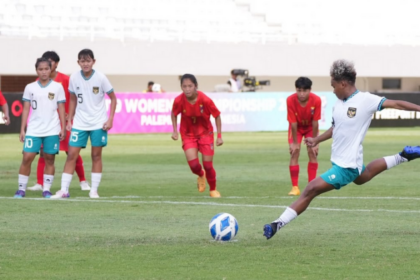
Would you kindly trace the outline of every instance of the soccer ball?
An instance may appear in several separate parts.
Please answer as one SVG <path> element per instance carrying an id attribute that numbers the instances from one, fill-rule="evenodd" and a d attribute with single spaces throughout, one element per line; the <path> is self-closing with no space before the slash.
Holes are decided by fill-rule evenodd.
<path id="1" fill-rule="evenodd" d="M 233 215 L 226 213 L 219 213 L 212 218 L 209 225 L 209 230 L 213 238 L 217 241 L 229 241 L 235 237 L 238 231 L 238 225 L 237 221 Z"/>

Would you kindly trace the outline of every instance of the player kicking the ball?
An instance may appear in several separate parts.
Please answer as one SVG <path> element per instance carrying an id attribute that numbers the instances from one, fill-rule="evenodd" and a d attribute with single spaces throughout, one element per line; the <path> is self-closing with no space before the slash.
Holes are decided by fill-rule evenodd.
<path id="1" fill-rule="evenodd" d="M 397 165 L 420 157 L 420 147 L 407 146 L 399 153 L 372 161 L 365 167 L 363 163 L 363 150 L 362 143 L 374 113 L 386 108 L 391 108 L 410 111 L 420 111 L 420 106 L 405 101 L 391 100 L 365 92 L 361 92 L 355 88 L 356 73 L 353 63 L 345 60 L 339 60 L 334 62 L 330 70 L 331 84 L 338 99 L 333 108 L 333 116 L 332 127 L 321 135 L 314 138 L 308 138 L 304 141 L 309 147 L 313 147 L 326 140 L 333 138 L 331 157 L 332 168 L 309 183 L 299 198 L 284 211 L 278 219 L 264 226 L 264 236 L 268 239 L 272 238 L 275 234 L 279 230 L 305 211 L 313 199 L 320 194 L 336 189 L 336 191 L 352 182 L 358 185 L 364 184 L 380 173 Z"/>
<path id="2" fill-rule="evenodd" d="M 93 52 L 89 49 L 82 49 L 78 55 L 78 63 L 82 70 L 71 75 L 69 83 L 70 100 L 69 115 L 67 122 L 67 130 L 71 132 L 67 159 L 62 176 L 61 189 L 54 195 L 50 198 L 69 198 L 69 188 L 75 168 L 81 149 L 86 147 L 89 136 L 90 137 L 92 148 L 91 147 L 92 166 L 90 198 L 99 198 L 98 189 L 102 175 L 102 148 L 107 145 L 108 130 L 112 128 L 116 105 L 116 99 L 113 88 L 105 75 L 93 69 L 95 61 Z M 109 118 L 107 114 L 105 99 L 107 93 L 111 101 L 110 112 Z M 74 115 L 74 124 L 70 123 Z"/>
<path id="3" fill-rule="evenodd" d="M 221 136 L 221 123 L 220 112 L 211 99 L 202 92 L 197 90 L 198 84 L 194 75 L 186 74 L 181 77 L 181 86 L 183 93 L 175 98 L 171 115 L 173 127 L 172 140 L 178 140 L 177 121 L 177 115 L 181 113 L 181 118 L 180 131 L 185 155 L 192 172 L 198 176 L 197 181 L 197 185 L 199 192 L 204 192 L 206 188 L 206 178 L 210 188 L 210 196 L 216 198 L 221 197 L 220 193 L 216 190 L 216 173 L 213 167 L 214 143 L 213 127 L 210 121 L 210 115 L 215 118 L 217 133 L 216 145 L 220 147 L 223 143 Z M 198 159 L 198 152 L 202 152 L 202 156 L 204 171 Z"/>
<path id="4" fill-rule="evenodd" d="M 43 145 L 45 161 L 45 170 L 43 176 L 43 183 L 44 187 L 42 195 L 46 198 L 51 197 L 50 189 L 53 182 L 55 170 L 54 163 L 55 159 L 55 155 L 59 153 L 59 146 L 60 141 L 64 140 L 66 135 L 65 126 L 65 93 L 62 85 L 50 79 L 51 67 L 51 62 L 45 58 L 38 58 L 35 65 L 39 80 L 29 84 L 25 88 L 23 96 L 23 104 L 24 102 L 19 140 L 24 143 L 23 152 L 23 159 L 19 171 L 18 182 L 19 188 L 13 197 L 20 198 L 25 197 L 32 162 L 41 149 L 41 145 Z M 30 109 L 32 106 L 32 112 L 28 125 L 27 121 Z M 25 134 L 26 123 L 27 124 L 27 130 Z"/>

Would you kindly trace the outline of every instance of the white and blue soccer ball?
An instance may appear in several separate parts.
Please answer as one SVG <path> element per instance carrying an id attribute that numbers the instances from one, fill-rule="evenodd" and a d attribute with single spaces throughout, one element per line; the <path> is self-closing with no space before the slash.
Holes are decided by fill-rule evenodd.
<path id="1" fill-rule="evenodd" d="M 216 241 L 229 241 L 233 239 L 236 235 L 239 229 L 237 219 L 236 221 L 235 217 L 230 214 L 226 213 L 219 213 L 212 218 L 209 225 L 209 229 L 212 236 Z"/>

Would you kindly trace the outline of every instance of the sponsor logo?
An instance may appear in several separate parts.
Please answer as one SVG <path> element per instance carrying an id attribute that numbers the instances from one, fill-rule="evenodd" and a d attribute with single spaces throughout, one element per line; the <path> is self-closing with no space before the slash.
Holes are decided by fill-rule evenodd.
<path id="1" fill-rule="evenodd" d="M 356 116 L 356 114 L 357 108 L 351 107 L 349 107 L 347 112 L 347 116 L 350 118 L 352 118 Z"/>
<path id="2" fill-rule="evenodd" d="M 99 92 L 99 87 L 93 87 L 93 92 L 94 94 L 98 94 Z"/>
<path id="3" fill-rule="evenodd" d="M 332 181 L 336 178 L 335 174 L 331 174 L 333 175 L 328 176 L 329 180 Z"/>
<path id="4" fill-rule="evenodd" d="M 57 144 L 55 144 L 54 147 L 55 151 L 57 148 Z"/>
<path id="5" fill-rule="evenodd" d="M 105 136 L 102 136 L 102 142 L 105 142 Z"/>

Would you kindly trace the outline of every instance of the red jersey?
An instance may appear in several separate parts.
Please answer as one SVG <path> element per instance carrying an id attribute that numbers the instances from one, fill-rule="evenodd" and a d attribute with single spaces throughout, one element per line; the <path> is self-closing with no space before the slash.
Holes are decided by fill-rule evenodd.
<path id="1" fill-rule="evenodd" d="M 57 74 L 54 80 L 56 82 L 61 83 L 64 89 L 66 101 L 65 104 L 65 111 L 67 115 L 69 113 L 70 95 L 68 88 L 69 88 L 69 76 L 66 75 L 59 72 L 57 72 Z"/>
<path id="2" fill-rule="evenodd" d="M 7 103 L 5 98 L 4 97 L 1 91 L 0 92 L 0 106 L 2 106 L 6 104 Z"/>
<path id="3" fill-rule="evenodd" d="M 312 126 L 312 121 L 316 121 L 320 120 L 321 116 L 321 105 L 322 103 L 320 97 L 312 93 L 309 94 L 308 102 L 305 107 L 302 107 L 299 102 L 296 92 L 287 98 L 287 106 L 288 110 L 287 117 L 289 123 L 297 123 L 299 127 L 307 127 Z"/>
<path id="4" fill-rule="evenodd" d="M 198 95 L 195 104 L 189 103 L 184 93 L 176 97 L 174 101 L 172 111 L 175 116 L 181 113 L 181 117 L 180 132 L 182 138 L 195 138 L 204 136 L 213 135 L 213 127 L 210 121 L 210 117 L 211 115 L 215 118 L 219 116 L 220 112 L 217 108 L 212 100 L 202 92 L 198 91 Z"/>

